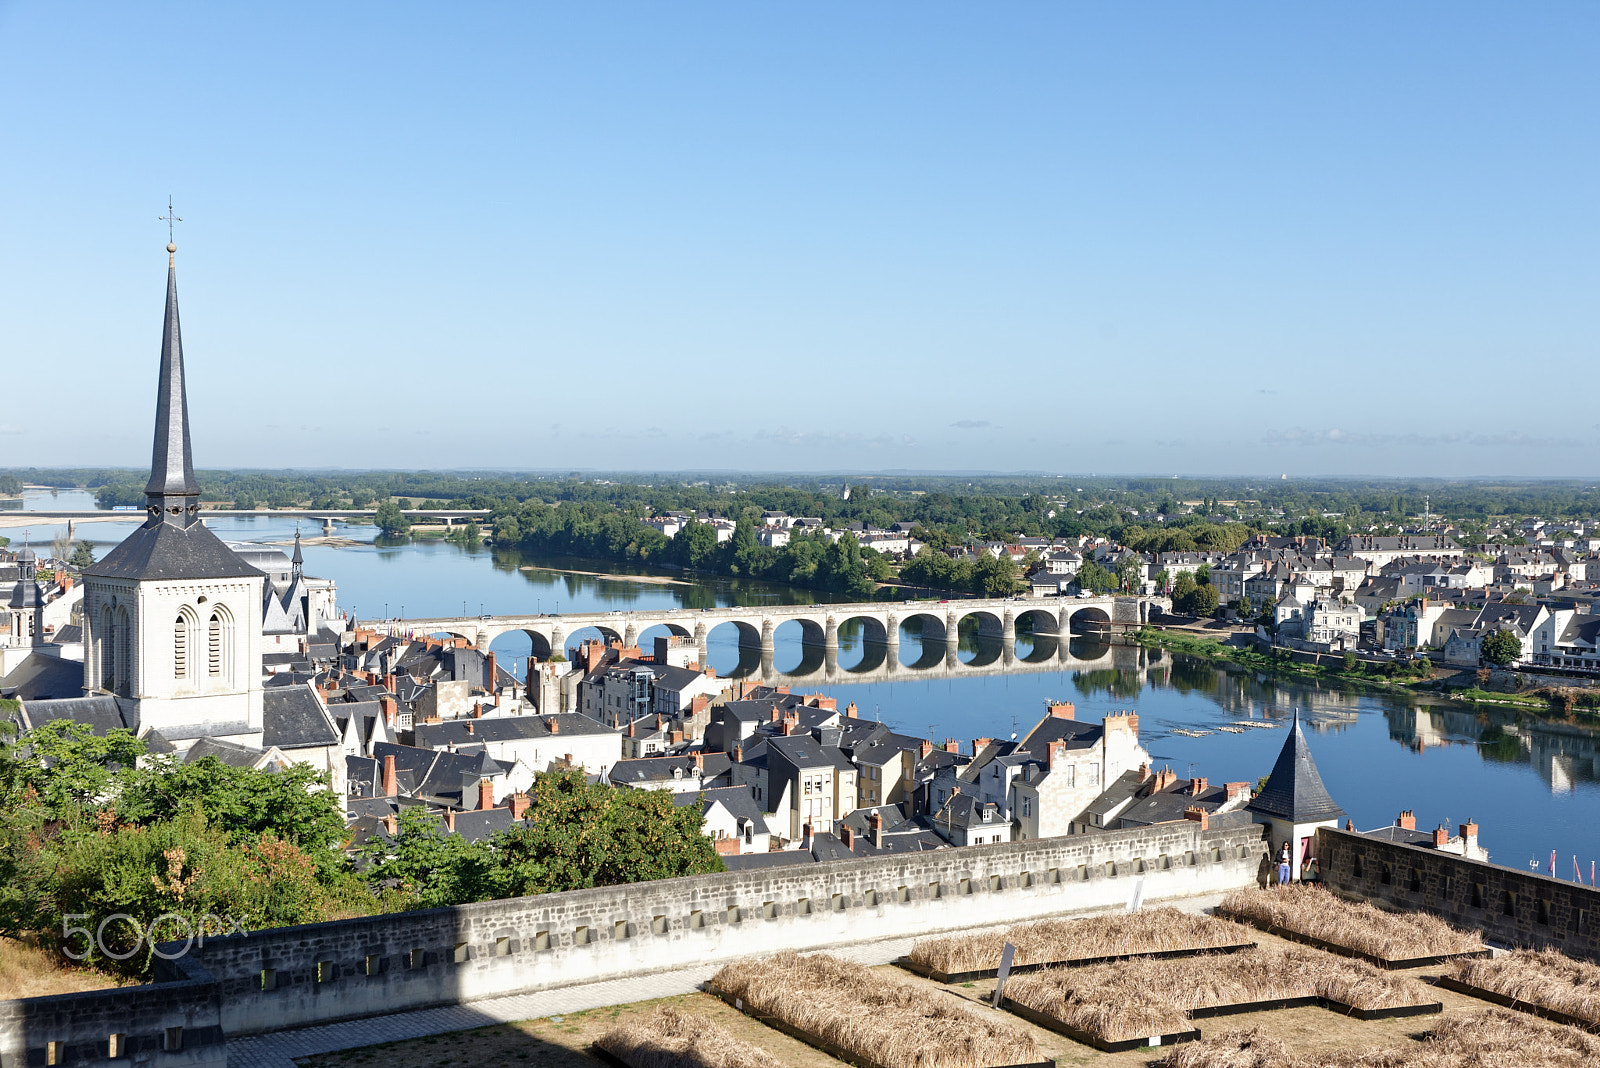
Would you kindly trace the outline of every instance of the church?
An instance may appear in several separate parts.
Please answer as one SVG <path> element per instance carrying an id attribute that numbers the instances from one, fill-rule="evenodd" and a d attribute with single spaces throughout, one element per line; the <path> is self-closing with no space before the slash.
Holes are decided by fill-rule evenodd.
<path id="1" fill-rule="evenodd" d="M 269 547 L 226 544 L 201 521 L 199 488 L 193 468 L 173 243 L 168 244 L 169 259 L 151 471 L 145 490 L 145 521 L 135 532 L 83 572 L 83 696 L 104 710 L 114 700 L 118 720 L 165 751 L 188 751 L 197 741 L 252 751 L 270 750 L 280 743 L 264 681 L 264 655 L 294 643 L 302 654 L 325 621 L 337 621 L 332 582 L 304 577 L 297 536 L 293 561 Z M 275 569 L 278 560 L 289 565 L 280 575 L 256 565 Z"/>

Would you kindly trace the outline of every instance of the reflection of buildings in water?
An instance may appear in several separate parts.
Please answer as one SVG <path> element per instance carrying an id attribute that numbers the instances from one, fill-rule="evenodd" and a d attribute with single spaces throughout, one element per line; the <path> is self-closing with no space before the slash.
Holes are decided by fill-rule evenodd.
<path id="1" fill-rule="evenodd" d="M 1490 720 L 1487 724 L 1476 711 L 1436 706 L 1417 708 L 1393 708 L 1385 711 L 1391 738 L 1417 752 L 1448 746 L 1472 745 L 1484 761 L 1531 765 L 1550 787 L 1552 794 L 1569 793 L 1581 782 L 1600 782 L 1600 733 L 1558 724 L 1519 724 Z"/>

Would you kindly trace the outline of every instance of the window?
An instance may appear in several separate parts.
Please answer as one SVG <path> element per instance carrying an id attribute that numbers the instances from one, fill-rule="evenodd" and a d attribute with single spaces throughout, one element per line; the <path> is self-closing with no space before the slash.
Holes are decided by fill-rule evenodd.
<path id="1" fill-rule="evenodd" d="M 896 901 L 903 903 L 909 902 L 911 898 L 910 888 L 906 886 L 898 886 L 896 892 Z"/>
<path id="2" fill-rule="evenodd" d="M 941 885 L 937 882 L 928 883 L 928 900 L 934 900 L 939 899 L 941 895 Z"/>
<path id="3" fill-rule="evenodd" d="M 1002 877 L 998 875 L 993 875 L 989 877 L 989 888 L 991 892 L 996 892 L 1002 890 L 1003 882 Z"/>
<path id="4" fill-rule="evenodd" d="M 660 935 L 668 933 L 668 921 L 667 917 L 662 915 L 652 917 L 652 933 Z"/>
<path id="5" fill-rule="evenodd" d="M 470 958 L 470 948 L 468 943 L 464 942 L 459 942 L 454 944 L 453 951 L 453 961 L 457 963 L 467 962 Z"/>
<path id="6" fill-rule="evenodd" d="M 269 968 L 265 968 L 259 973 L 260 989 L 265 992 L 275 989 L 277 985 L 277 981 L 276 970 Z"/>
<path id="7" fill-rule="evenodd" d="M 175 679 L 184 679 L 188 677 L 188 639 L 190 626 L 186 611 L 180 611 L 175 618 L 173 633 L 173 674 Z"/>
<path id="8" fill-rule="evenodd" d="M 618 941 L 625 940 L 631 936 L 630 925 L 625 921 L 616 921 L 614 924 L 613 939 Z"/>
<path id="9" fill-rule="evenodd" d="M 573 941 L 575 945 L 585 945 L 589 943 L 591 936 L 589 927 L 585 925 L 580 925 L 575 928 Z"/>
<path id="10" fill-rule="evenodd" d="M 778 915 L 778 909 L 774 902 L 768 901 L 763 903 L 762 910 L 763 919 L 775 919 Z"/>
<path id="11" fill-rule="evenodd" d="M 498 936 L 495 941 L 494 956 L 509 956 L 511 952 L 511 939 L 507 936 Z"/>
<path id="12" fill-rule="evenodd" d="M 414 948 L 406 954 L 406 965 L 408 969 L 414 970 L 424 967 L 426 960 L 425 950 L 421 948 Z"/>
<path id="13" fill-rule="evenodd" d="M 367 954 L 364 959 L 364 974 L 369 977 L 374 977 L 380 975 L 382 971 L 382 957 L 377 954 Z"/>
<path id="14" fill-rule="evenodd" d="M 869 907 L 873 907 L 879 905 L 879 892 L 875 889 L 868 889 L 864 895 L 864 902 Z"/>
<path id="15" fill-rule="evenodd" d="M 739 924 L 741 917 L 739 906 L 729 906 L 726 911 L 726 922 L 729 924 Z"/>
<path id="16" fill-rule="evenodd" d="M 62 1064 L 64 1055 L 65 1043 L 59 1040 L 46 1042 L 46 1064 L 51 1066 Z"/>
<path id="17" fill-rule="evenodd" d="M 1031 797 L 1024 795 L 1021 800 L 1021 813 L 1024 818 L 1031 818 Z"/>
<path id="18" fill-rule="evenodd" d="M 535 934 L 535 950 L 540 951 L 549 950 L 551 947 L 551 935 L 549 931 L 542 931 Z"/>
<path id="19" fill-rule="evenodd" d="M 164 1028 L 164 1040 L 163 1049 L 169 1051 L 180 1051 L 183 1047 L 183 1026 L 178 1026 Z"/>
<path id="20" fill-rule="evenodd" d="M 705 925 L 703 911 L 695 910 L 691 912 L 689 923 L 690 929 L 702 929 Z"/>
<path id="21" fill-rule="evenodd" d="M 331 961 L 319 961 L 314 964 L 314 981 L 319 984 L 330 981 L 334 978 L 335 964 Z"/>

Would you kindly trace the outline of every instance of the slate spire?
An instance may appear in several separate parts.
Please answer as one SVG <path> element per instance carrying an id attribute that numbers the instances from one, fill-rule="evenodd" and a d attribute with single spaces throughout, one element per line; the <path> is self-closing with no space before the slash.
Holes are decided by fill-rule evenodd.
<path id="1" fill-rule="evenodd" d="M 153 448 L 151 475 L 146 487 L 148 525 L 164 523 L 185 528 L 198 520 L 199 489 L 193 472 L 182 350 L 175 268 L 175 244 L 168 243 L 169 267 Z"/>
<path id="2" fill-rule="evenodd" d="M 301 549 L 301 535 L 298 524 L 295 533 L 294 546 L 292 558 L 292 578 L 296 580 L 300 579 L 303 573 L 303 557 Z"/>
<path id="3" fill-rule="evenodd" d="M 1248 810 L 1297 823 L 1317 822 L 1342 818 L 1345 814 L 1326 791 L 1300 726 L 1299 716 L 1296 708 L 1291 729 L 1264 787 L 1248 805 Z"/>

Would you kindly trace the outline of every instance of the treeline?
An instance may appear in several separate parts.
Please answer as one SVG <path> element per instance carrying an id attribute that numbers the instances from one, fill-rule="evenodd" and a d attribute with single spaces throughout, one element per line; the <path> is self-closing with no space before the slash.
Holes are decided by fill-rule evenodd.
<path id="1" fill-rule="evenodd" d="M 758 540 L 756 520 L 747 514 L 738 517 L 731 539 L 718 543 L 715 527 L 691 520 L 671 538 L 644 524 L 636 513 L 598 502 L 566 502 L 553 506 L 529 500 L 514 506 L 502 504 L 495 509 L 490 522 L 496 544 L 516 546 L 528 551 L 669 566 L 786 583 L 810 589 L 834 591 L 864 599 L 872 596 L 877 582 L 892 579 L 893 571 L 886 558 L 872 549 L 863 549 L 851 534 L 835 540 L 819 533 L 794 532 L 784 547 L 763 546 Z"/>
<path id="2" fill-rule="evenodd" d="M 350 851 L 341 798 L 330 790 L 327 778 L 298 763 L 278 772 L 233 767 L 209 757 L 191 763 L 146 753 L 144 742 L 120 728 L 98 738 L 86 727 L 59 720 L 0 747 L 0 937 L 58 947 L 88 965 L 129 975 L 148 973 L 154 944 L 200 931 L 207 917 L 229 917 L 246 931 L 357 915 L 722 871 L 724 866 L 702 831 L 699 806 L 677 807 L 667 792 L 620 790 L 588 782 L 580 771 L 538 775 L 523 824 L 474 844 L 443 832 L 438 816 L 411 807 L 399 820 L 397 833 Z M 16 702 L 0 701 L 0 714 L 15 716 Z M 224 934 L 212 919 L 205 933 Z"/>

